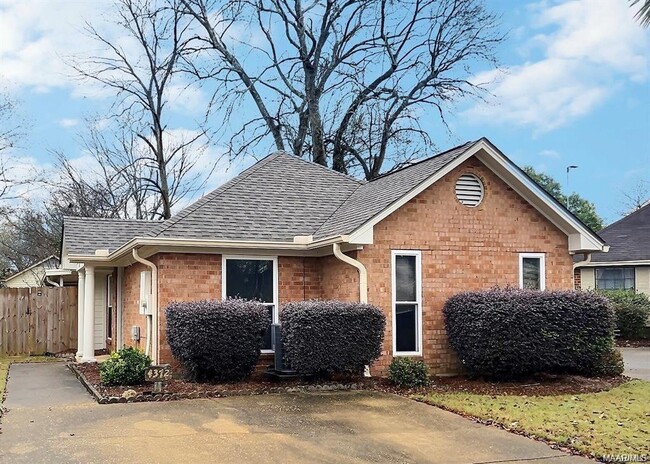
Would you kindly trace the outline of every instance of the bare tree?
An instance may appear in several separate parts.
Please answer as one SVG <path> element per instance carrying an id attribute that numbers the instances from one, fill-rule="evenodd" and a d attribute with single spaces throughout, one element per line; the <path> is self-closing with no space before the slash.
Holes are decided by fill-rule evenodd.
<path id="1" fill-rule="evenodd" d="M 24 135 L 25 124 L 18 114 L 18 106 L 17 102 L 6 94 L 0 94 L 0 200 L 4 200 L 5 204 L 8 200 L 16 200 L 18 196 L 16 188 L 36 181 L 37 174 L 31 167 L 23 166 L 23 169 L 17 165 L 15 150 L 17 149 L 19 141 Z M 7 205 L 2 205 L 4 210 Z M 25 172 L 26 169 L 32 172 Z"/>
<path id="2" fill-rule="evenodd" d="M 621 209 L 617 212 L 624 216 L 629 214 L 645 206 L 650 203 L 650 182 L 641 180 L 632 186 L 629 190 L 622 192 L 623 198 L 621 202 Z"/>
<path id="3" fill-rule="evenodd" d="M 498 30 L 497 17 L 486 11 L 481 0 L 406 0 L 398 2 L 387 0 L 235 0 L 180 0 L 184 13 L 194 18 L 202 31 L 192 42 L 193 59 L 185 61 L 189 70 L 200 79 L 212 81 L 216 87 L 215 101 L 220 103 L 218 110 L 229 122 L 242 117 L 240 109 L 252 101 L 255 110 L 230 137 L 231 156 L 237 156 L 270 138 L 276 149 L 288 149 L 300 156 L 311 156 L 312 160 L 341 172 L 359 171 L 368 179 L 378 176 L 386 167 L 412 157 L 432 143 L 419 122 L 436 114 L 443 120 L 450 104 L 465 96 L 482 96 L 482 86 L 470 80 L 472 67 L 479 61 L 495 65 L 494 48 L 504 39 Z"/>
<path id="4" fill-rule="evenodd" d="M 163 218 L 170 218 L 173 205 L 185 196 L 199 190 L 206 178 L 205 173 L 196 173 L 194 168 L 203 150 L 206 131 L 202 128 L 180 137 L 173 135 L 167 124 L 167 108 L 171 84 L 178 72 L 178 65 L 186 46 L 189 23 L 183 16 L 174 0 L 162 2 L 153 0 L 117 0 L 117 23 L 135 45 L 131 47 L 124 46 L 123 41 L 112 41 L 92 25 L 87 23 L 87 30 L 90 36 L 106 49 L 108 53 L 74 62 L 73 66 L 82 78 L 95 81 L 117 92 L 111 119 L 129 122 L 117 128 L 117 142 L 107 150 L 106 140 L 91 139 L 89 143 L 96 146 L 95 156 L 117 175 L 133 171 L 136 165 L 142 175 L 130 179 L 133 192 L 153 192 L 159 197 L 159 206 L 154 206 L 151 211 Z M 133 150 L 135 139 L 122 132 L 126 129 L 130 131 L 145 149 Z M 139 204 L 137 216 L 145 216 Z M 118 150 L 120 143 L 127 143 L 122 152 Z"/>

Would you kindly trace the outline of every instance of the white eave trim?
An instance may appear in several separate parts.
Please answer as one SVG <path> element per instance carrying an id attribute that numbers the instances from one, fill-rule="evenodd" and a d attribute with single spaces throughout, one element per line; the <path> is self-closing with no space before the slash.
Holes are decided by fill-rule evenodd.
<path id="1" fill-rule="evenodd" d="M 589 267 L 620 267 L 643 266 L 650 266 L 650 260 L 636 260 L 634 261 L 622 261 L 600 262 L 595 262 L 591 261 L 587 263 L 577 263 L 576 268 Z"/>
<path id="2" fill-rule="evenodd" d="M 182 239 L 155 237 L 135 237 L 111 253 L 105 254 L 103 249 L 100 254 L 88 255 L 75 255 L 71 254 L 67 256 L 70 262 L 84 262 L 105 263 L 115 261 L 128 256 L 133 248 L 145 246 L 198 248 L 226 248 L 258 250 L 277 250 L 310 251 L 337 243 L 349 243 L 349 236 L 341 235 L 306 243 L 286 242 L 254 241 L 205 240 Z"/>
<path id="3" fill-rule="evenodd" d="M 372 228 L 377 224 L 459 166 L 471 157 L 476 155 L 478 159 L 490 169 L 519 195 L 526 200 L 557 227 L 568 236 L 569 252 L 576 253 L 596 251 L 607 252 L 609 247 L 582 223 L 561 207 L 540 187 L 517 168 L 513 169 L 512 163 L 508 160 L 485 139 L 481 139 L 468 148 L 465 153 L 447 165 L 350 234 L 350 243 L 368 243 L 363 240 L 372 235 Z"/>

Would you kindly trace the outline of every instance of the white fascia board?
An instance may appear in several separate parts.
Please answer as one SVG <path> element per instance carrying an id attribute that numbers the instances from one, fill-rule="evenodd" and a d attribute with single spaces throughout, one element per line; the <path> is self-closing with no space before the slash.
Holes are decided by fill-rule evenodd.
<path id="1" fill-rule="evenodd" d="M 569 213 L 555 203 L 545 191 L 531 179 L 517 169 L 513 169 L 510 162 L 488 144 L 483 142 L 484 151 L 477 154 L 477 158 L 489 168 L 518 194 L 525 199 L 544 216 L 569 237 L 569 251 L 573 253 L 595 251 L 605 251 L 609 248 L 590 230 L 583 224 Z"/>
<path id="2" fill-rule="evenodd" d="M 97 255 L 68 255 L 68 259 L 74 263 L 111 263 L 128 257 L 134 247 L 163 247 L 168 248 L 173 247 L 177 249 L 183 248 L 206 249 L 234 249 L 257 250 L 273 250 L 276 254 L 283 251 L 292 252 L 309 252 L 336 243 L 349 243 L 349 236 L 343 235 L 323 239 L 305 244 L 289 242 L 240 241 L 206 240 L 181 239 L 152 237 L 136 237 L 114 251 L 105 256 Z"/>
<path id="3" fill-rule="evenodd" d="M 632 261 L 622 261 L 600 262 L 592 262 L 581 264 L 576 267 L 619 267 L 642 266 L 650 266 L 650 260 L 636 260 Z"/>

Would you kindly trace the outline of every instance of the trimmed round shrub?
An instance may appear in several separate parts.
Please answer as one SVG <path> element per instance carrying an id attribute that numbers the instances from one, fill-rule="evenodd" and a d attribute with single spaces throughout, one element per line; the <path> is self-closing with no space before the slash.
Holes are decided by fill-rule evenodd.
<path id="1" fill-rule="evenodd" d="M 412 388 L 425 386 L 429 383 L 428 366 L 421 360 L 414 360 L 410 358 L 401 357 L 397 357 L 392 360 L 388 370 L 388 380 L 392 383 L 403 388 Z"/>
<path id="2" fill-rule="evenodd" d="M 152 362 L 151 358 L 135 348 L 131 347 L 126 347 L 110 354 L 109 359 L 99 365 L 101 382 L 105 385 L 111 386 L 116 385 L 135 385 L 143 383 L 145 379 L 145 372 L 151 366 Z"/>
<path id="3" fill-rule="evenodd" d="M 602 290 L 601 293 L 610 300 L 615 310 L 616 316 L 616 327 L 620 337 L 628 339 L 636 339 L 643 338 L 645 327 L 650 316 L 650 300 L 646 294 L 623 290 L 609 291 Z"/>
<path id="4" fill-rule="evenodd" d="M 355 374 L 362 372 L 364 367 L 379 358 L 384 337 L 385 323 L 385 315 L 378 307 L 369 304 L 313 300 L 286 304 L 280 313 L 280 318 L 284 351 L 287 363 L 298 372 L 316 374 L 351 373 Z"/>
<path id="5" fill-rule="evenodd" d="M 594 376 L 604 354 L 613 350 L 614 312 L 608 300 L 595 292 L 563 291 L 541 291 L 498 288 L 486 291 L 460 293 L 450 298 L 443 309 L 449 342 L 470 374 L 492 377 L 513 378 L 539 373 L 575 373 Z"/>
<path id="6" fill-rule="evenodd" d="M 212 301 L 178 302 L 170 304 L 166 309 L 167 338 L 172 354 L 180 363 L 188 379 L 198 381 L 227 381 L 244 379 L 252 373 L 258 361 L 263 343 L 263 335 L 270 322 L 270 317 L 267 308 L 259 302 L 236 299 L 228 299 L 221 301 Z"/>
<path id="7" fill-rule="evenodd" d="M 604 354 L 592 370 L 592 375 L 600 377 L 614 377 L 622 375 L 624 371 L 624 360 L 622 355 L 618 350 L 614 349 Z"/>

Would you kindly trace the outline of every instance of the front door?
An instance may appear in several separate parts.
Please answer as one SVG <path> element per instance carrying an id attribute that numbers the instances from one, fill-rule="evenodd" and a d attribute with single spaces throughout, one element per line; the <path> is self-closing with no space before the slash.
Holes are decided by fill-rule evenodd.
<path id="1" fill-rule="evenodd" d="M 103 276 L 100 274 L 96 276 L 95 283 L 94 306 L 94 350 L 102 350 L 106 349 L 106 314 L 107 308 L 106 304 L 107 298 L 107 280 L 105 275 Z"/>

